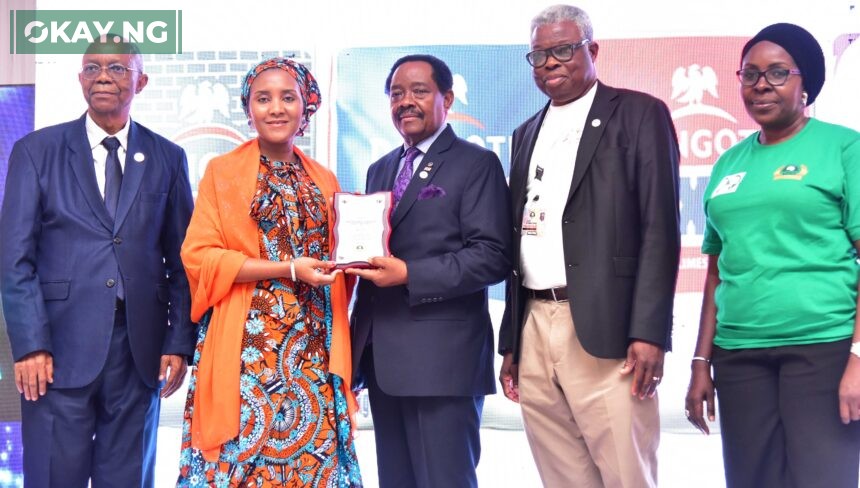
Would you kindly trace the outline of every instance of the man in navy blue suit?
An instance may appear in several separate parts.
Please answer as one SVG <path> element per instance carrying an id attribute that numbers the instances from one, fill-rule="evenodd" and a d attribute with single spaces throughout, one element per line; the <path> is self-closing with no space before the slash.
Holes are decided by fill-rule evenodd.
<path id="1" fill-rule="evenodd" d="M 184 380 L 187 357 L 193 353 L 195 330 L 189 314 L 190 294 L 179 253 L 193 206 L 184 150 L 128 118 L 132 100 L 147 84 L 139 51 L 133 43 L 93 43 L 84 54 L 79 78 L 88 110 L 77 120 L 35 131 L 18 141 L 11 152 L 0 224 L 0 276 L 5 319 L 15 361 L 15 381 L 22 398 L 25 487 L 75 488 L 113 486 L 152 487 L 160 398 L 174 393 Z"/>
<path id="2" fill-rule="evenodd" d="M 487 287 L 502 280 L 510 269 L 509 193 L 500 161 L 493 152 L 458 138 L 445 120 L 454 98 L 451 71 L 445 63 L 431 55 L 412 55 L 396 60 L 385 83 L 393 121 L 405 142 L 368 168 L 366 193 L 392 190 L 396 206 L 391 217 L 390 256 L 371 259 L 376 269 L 347 271 L 361 277 L 352 318 L 353 369 L 366 381 L 374 424 L 380 487 L 477 487 L 476 468 L 480 455 L 479 427 L 484 395 L 495 393 L 493 366 L 493 332 L 488 307 Z"/>

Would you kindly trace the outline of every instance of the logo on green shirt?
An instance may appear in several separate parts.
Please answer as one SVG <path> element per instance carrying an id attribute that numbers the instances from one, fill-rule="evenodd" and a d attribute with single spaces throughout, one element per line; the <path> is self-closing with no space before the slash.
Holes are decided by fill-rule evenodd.
<path id="1" fill-rule="evenodd" d="M 773 180 L 782 180 L 786 179 L 793 180 L 801 180 L 808 173 L 808 169 L 806 165 L 788 164 L 779 167 L 773 172 Z"/>

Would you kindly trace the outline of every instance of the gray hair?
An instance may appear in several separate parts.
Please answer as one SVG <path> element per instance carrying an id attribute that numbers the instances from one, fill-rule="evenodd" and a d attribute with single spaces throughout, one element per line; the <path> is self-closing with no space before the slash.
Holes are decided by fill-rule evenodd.
<path id="1" fill-rule="evenodd" d="M 131 64 L 142 73 L 143 71 L 143 59 L 140 49 L 136 43 L 120 36 L 118 34 L 108 33 L 97 38 L 88 46 L 84 54 L 112 54 L 129 55 L 131 59 Z"/>
<path id="2" fill-rule="evenodd" d="M 531 32 L 542 25 L 559 23 L 565 21 L 570 21 L 575 23 L 584 37 L 593 41 L 593 28 L 588 14 L 583 10 L 577 7 L 569 5 L 557 4 L 546 8 L 533 18 L 531 22 Z"/>

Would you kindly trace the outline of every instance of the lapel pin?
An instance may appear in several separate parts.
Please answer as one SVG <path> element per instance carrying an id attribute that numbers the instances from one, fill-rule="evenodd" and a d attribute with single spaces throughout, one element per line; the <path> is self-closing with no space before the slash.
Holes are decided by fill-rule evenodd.
<path id="1" fill-rule="evenodd" d="M 429 175 L 427 171 L 426 170 L 422 170 L 419 174 L 419 178 L 424 179 L 428 178 Z"/>
<path id="2" fill-rule="evenodd" d="M 592 127 L 598 128 L 601 124 L 601 120 L 599 119 L 593 119 L 591 123 Z"/>
<path id="3" fill-rule="evenodd" d="M 136 152 L 133 156 L 134 161 L 141 163 L 145 160 L 145 156 L 144 154 L 140 152 Z"/>

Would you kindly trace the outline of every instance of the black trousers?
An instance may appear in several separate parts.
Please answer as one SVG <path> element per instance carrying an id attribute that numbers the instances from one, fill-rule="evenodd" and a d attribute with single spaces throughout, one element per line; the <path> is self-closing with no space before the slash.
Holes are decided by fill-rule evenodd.
<path id="1" fill-rule="evenodd" d="M 374 426 L 377 456 L 377 466 L 380 488 L 477 488 L 476 468 L 480 457 L 480 422 L 484 396 L 415 397 L 393 396 L 382 391 L 376 381 L 371 347 L 365 349 L 361 362 L 361 368 L 366 380 Z"/>
<path id="2" fill-rule="evenodd" d="M 857 488 L 860 465 L 860 422 L 843 425 L 839 417 L 838 387 L 848 359 L 850 344 L 849 339 L 830 343 L 757 349 L 726 350 L 715 346 L 712 358 L 722 434 L 724 464 L 727 488 Z"/>

